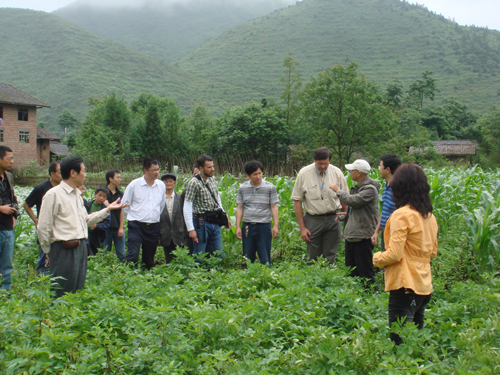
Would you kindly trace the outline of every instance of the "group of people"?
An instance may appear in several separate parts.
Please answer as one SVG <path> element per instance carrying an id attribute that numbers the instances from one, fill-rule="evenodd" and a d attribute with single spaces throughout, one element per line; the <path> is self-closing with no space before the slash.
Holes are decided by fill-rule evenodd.
<path id="1" fill-rule="evenodd" d="M 38 229 L 39 254 L 37 272 L 49 271 L 59 285 L 55 297 L 82 289 L 85 282 L 88 255 L 103 249 L 109 252 L 114 244 L 118 259 L 137 267 L 142 247 L 142 261 L 149 270 L 153 266 L 157 247 L 162 245 L 167 263 L 173 259 L 173 250 L 178 246 L 189 246 L 193 255 L 206 253 L 223 258 L 221 227 L 231 228 L 231 223 L 223 207 L 214 174 L 214 161 L 209 155 L 201 155 L 182 194 L 175 193 L 176 175 L 167 173 L 159 179 L 160 169 L 157 159 L 146 159 L 143 164 L 143 176 L 132 181 L 122 193 L 119 188 L 121 181 L 120 171 L 113 169 L 106 173 L 106 185 L 95 189 L 95 199 L 89 203 L 82 198 L 83 183 L 86 177 L 83 159 L 73 156 L 49 166 L 49 179 L 36 186 L 22 205 Z M 345 166 L 355 184 L 350 190 L 342 171 L 330 163 L 332 153 L 324 146 L 313 152 L 313 163 L 301 169 L 297 176 L 292 196 L 301 238 L 306 242 L 309 264 L 321 256 L 333 264 L 342 237 L 345 243 L 345 264 L 351 269 L 350 275 L 360 277 L 369 290 L 375 282 L 375 266 L 385 269 L 385 289 L 390 292 L 389 307 L 389 324 L 403 318 L 423 326 L 424 311 L 432 292 L 430 260 L 437 252 L 437 224 L 432 212 L 427 179 L 422 169 L 414 164 L 402 164 L 397 156 L 388 154 L 381 157 L 379 172 L 386 182 L 382 196 L 382 213 L 378 214 L 380 185 L 368 175 L 371 169 L 367 160 L 359 159 Z M 238 187 L 235 236 L 242 241 L 244 256 L 252 262 L 258 258 L 261 263 L 271 266 L 271 243 L 279 235 L 278 198 L 275 186 L 263 179 L 264 167 L 259 161 L 249 161 L 243 168 L 249 180 Z M 12 149 L 0 145 L 0 272 L 3 278 L 1 289 L 10 289 L 14 238 L 13 230 L 18 212 L 12 175 L 8 171 L 13 163 Z M 128 249 L 125 253 L 124 217 L 128 220 Z M 382 251 L 372 254 L 380 238 Z M 395 343 L 401 343 L 400 337 L 390 334 Z M 31 209 L 37 207 L 37 216 Z"/>

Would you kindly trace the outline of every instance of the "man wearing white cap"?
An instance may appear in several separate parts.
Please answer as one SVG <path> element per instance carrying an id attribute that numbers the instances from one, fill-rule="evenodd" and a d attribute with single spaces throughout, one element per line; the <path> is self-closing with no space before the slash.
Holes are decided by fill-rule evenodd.
<path id="1" fill-rule="evenodd" d="M 330 188 L 334 191 L 341 201 L 349 207 L 347 212 L 346 221 L 344 229 L 345 251 L 345 263 L 347 267 L 354 268 L 349 276 L 357 276 L 363 278 L 367 286 L 374 283 L 375 279 L 375 274 L 372 262 L 372 251 L 374 247 L 371 238 L 377 225 L 379 216 L 379 197 L 380 185 L 374 180 L 368 176 L 370 169 L 369 163 L 365 160 L 357 159 L 354 163 L 345 165 L 346 169 L 350 172 L 351 179 L 357 183 L 351 188 L 349 193 L 343 191 L 335 184 L 330 184 Z"/>

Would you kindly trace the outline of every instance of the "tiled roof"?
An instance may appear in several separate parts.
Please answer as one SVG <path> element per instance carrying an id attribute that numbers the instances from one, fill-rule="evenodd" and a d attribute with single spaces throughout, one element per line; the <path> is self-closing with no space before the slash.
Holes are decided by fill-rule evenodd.
<path id="1" fill-rule="evenodd" d="M 58 137 L 44 129 L 39 127 L 37 127 L 37 139 L 60 140 L 59 141 L 61 140 L 62 139 Z"/>
<path id="2" fill-rule="evenodd" d="M 56 141 L 57 142 L 51 142 L 50 145 L 50 152 L 56 155 L 61 156 L 66 156 L 70 155 L 69 149 L 67 145 L 61 143 Z"/>
<path id="3" fill-rule="evenodd" d="M 469 140 L 441 140 L 437 141 L 430 141 L 434 143 L 434 148 L 438 154 L 442 154 L 446 156 L 459 156 L 476 155 L 476 151 L 478 150 L 478 146 L 476 142 Z M 409 150 L 410 153 L 417 151 L 422 151 L 422 149 L 417 147 L 411 146 Z M 424 150 L 428 148 L 429 147 L 425 147 Z"/>
<path id="4" fill-rule="evenodd" d="M 42 107 L 46 107 L 50 108 L 50 106 L 29 95 L 9 84 L 0 83 L 0 103 L 18 105 L 33 106 Z"/>

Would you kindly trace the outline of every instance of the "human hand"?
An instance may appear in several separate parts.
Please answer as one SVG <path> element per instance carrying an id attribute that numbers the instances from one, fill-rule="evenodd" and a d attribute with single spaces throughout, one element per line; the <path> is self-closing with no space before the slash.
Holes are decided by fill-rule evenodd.
<path id="1" fill-rule="evenodd" d="M 122 204 L 123 203 L 118 203 L 120 202 L 120 198 L 117 199 L 117 200 L 112 203 L 107 207 L 107 211 L 120 209 L 126 207 L 130 206 L 129 205 L 128 203 Z"/>
<path id="2" fill-rule="evenodd" d="M 0 207 L 0 213 L 4 214 L 5 215 L 12 215 L 16 210 L 12 207 L 9 205 L 3 205 L 1 206 Z"/>
<path id="3" fill-rule="evenodd" d="M 124 236 L 124 230 L 123 228 L 119 228 L 117 232 L 118 239 L 119 238 L 125 237 Z"/>
<path id="4" fill-rule="evenodd" d="M 330 189 L 335 190 L 333 191 L 338 192 L 340 189 L 337 184 L 333 183 L 329 185 Z"/>
<path id="5" fill-rule="evenodd" d="M 378 235 L 379 237 L 378 231 L 376 231 L 371 238 L 372 243 L 375 247 L 376 246 L 378 245 Z"/>
<path id="6" fill-rule="evenodd" d="M 226 225 L 226 229 L 231 229 L 232 228 L 232 224 L 230 220 L 228 218 L 228 225 Z"/>
<path id="7" fill-rule="evenodd" d="M 90 228 L 88 229 L 95 230 L 97 226 L 98 225 L 94 224 L 88 227 Z"/>
<path id="8" fill-rule="evenodd" d="M 310 239 L 311 233 L 305 226 L 302 230 L 301 228 L 301 238 L 306 242 L 310 242 Z"/>
<path id="9" fill-rule="evenodd" d="M 197 236 L 196 230 L 193 230 L 189 231 L 189 236 L 193 241 L 194 242 L 199 243 Z"/>
<path id="10" fill-rule="evenodd" d="M 273 225 L 272 232 L 272 236 L 274 240 L 278 235 L 279 233 L 278 227 L 276 224 L 274 227 Z"/>
<path id="11" fill-rule="evenodd" d="M 235 234 L 237 239 L 240 240 L 242 240 L 242 235 L 241 237 L 242 231 L 240 227 L 237 227 L 236 230 Z"/>

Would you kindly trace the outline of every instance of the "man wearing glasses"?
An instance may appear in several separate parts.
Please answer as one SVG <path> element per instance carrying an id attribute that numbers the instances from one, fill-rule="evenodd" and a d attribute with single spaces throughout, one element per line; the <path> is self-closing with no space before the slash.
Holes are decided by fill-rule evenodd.
<path id="1" fill-rule="evenodd" d="M 159 223 L 161 214 L 166 205 L 166 191 L 165 184 L 158 179 L 160 168 L 157 160 L 148 158 L 144 160 L 143 167 L 144 176 L 134 180 L 127 186 L 123 196 L 122 203 L 128 203 L 130 206 L 122 208 L 128 220 L 128 250 L 125 259 L 127 263 L 133 263 L 137 265 L 139 258 L 140 249 L 142 244 L 142 260 L 148 270 L 154 266 L 154 259 L 160 235 Z"/>

